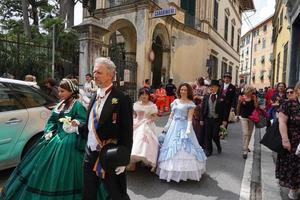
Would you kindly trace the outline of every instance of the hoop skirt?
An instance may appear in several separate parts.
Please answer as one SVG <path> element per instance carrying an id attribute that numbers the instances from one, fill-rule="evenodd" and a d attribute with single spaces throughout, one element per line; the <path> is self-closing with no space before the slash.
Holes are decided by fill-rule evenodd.
<path id="1" fill-rule="evenodd" d="M 157 162 L 158 150 L 159 145 L 156 133 L 156 127 L 153 121 L 151 121 L 151 115 L 158 112 L 156 105 L 151 102 L 150 101 L 148 105 L 144 105 L 140 102 L 136 102 L 133 108 L 137 115 L 134 120 L 134 124 L 133 126 L 134 130 L 133 135 L 133 145 L 131 155 L 131 162 L 134 163 L 140 161 L 152 167 L 155 167 Z"/>
<path id="2" fill-rule="evenodd" d="M 177 98 L 172 104 L 172 108 L 173 118 L 170 126 L 167 132 L 161 148 L 159 154 L 157 172 L 160 178 L 168 181 L 173 180 L 177 182 L 181 180 L 185 181 L 189 179 L 199 181 L 202 175 L 206 169 L 206 156 L 202 148 L 199 144 L 196 137 L 194 130 L 192 130 L 190 134 L 186 134 L 188 114 L 188 110 L 195 107 L 195 105 L 193 102 L 187 103 L 181 103 Z"/>
<path id="3" fill-rule="evenodd" d="M 62 122 L 59 122 L 59 118 L 68 116 L 79 121 L 81 125 L 86 123 L 86 111 L 79 101 L 75 100 L 69 110 L 64 111 L 63 115 L 56 109 L 54 109 L 45 127 L 45 133 L 56 129 L 55 135 L 48 141 L 43 137 L 30 149 L 21 162 L 15 169 L 4 186 L 0 198 L 2 200 L 55 200 L 59 199 L 68 200 L 80 200 L 83 186 L 83 161 L 85 141 L 78 138 L 80 136 L 75 133 L 66 133 L 62 128 Z M 103 187 L 99 188 L 99 199 L 104 200 L 107 194 Z"/>

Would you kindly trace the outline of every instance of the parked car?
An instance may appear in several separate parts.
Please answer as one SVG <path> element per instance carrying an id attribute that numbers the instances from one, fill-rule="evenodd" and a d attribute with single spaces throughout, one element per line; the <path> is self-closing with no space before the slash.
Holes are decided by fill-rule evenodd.
<path id="1" fill-rule="evenodd" d="M 43 135 L 43 131 L 45 124 L 50 116 L 51 110 L 57 102 L 57 100 L 48 96 L 39 89 L 35 87 L 35 83 L 3 78 L 0 78 L 0 170 L 1 170 L 16 166 L 24 155 L 37 140 Z"/>

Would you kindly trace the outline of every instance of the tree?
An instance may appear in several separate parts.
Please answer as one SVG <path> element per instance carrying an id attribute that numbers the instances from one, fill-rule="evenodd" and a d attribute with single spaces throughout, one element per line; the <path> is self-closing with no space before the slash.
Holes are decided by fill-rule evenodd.
<path id="1" fill-rule="evenodd" d="M 28 7 L 29 5 L 28 0 L 22 0 L 22 4 L 23 18 L 23 25 L 25 34 L 30 40 L 31 38 L 31 30 L 29 20 L 28 11 Z"/>

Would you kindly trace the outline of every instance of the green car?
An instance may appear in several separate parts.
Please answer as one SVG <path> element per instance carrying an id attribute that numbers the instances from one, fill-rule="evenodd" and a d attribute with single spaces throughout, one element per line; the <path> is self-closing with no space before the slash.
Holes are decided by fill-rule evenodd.
<path id="1" fill-rule="evenodd" d="M 50 116 L 51 110 L 57 102 L 57 100 L 46 95 L 41 90 L 37 88 L 35 83 L 3 78 L 0 78 L 0 171 L 17 165 L 25 154 L 36 141 L 42 136 L 43 132 L 44 126 Z"/>

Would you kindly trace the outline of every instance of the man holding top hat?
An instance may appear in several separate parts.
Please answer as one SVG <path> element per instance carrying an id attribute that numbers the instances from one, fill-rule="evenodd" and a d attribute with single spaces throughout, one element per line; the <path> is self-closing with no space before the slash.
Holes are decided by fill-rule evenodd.
<path id="1" fill-rule="evenodd" d="M 227 118 L 224 114 L 224 105 L 225 105 L 224 101 L 222 101 L 221 93 L 219 91 L 220 87 L 219 82 L 218 80 L 211 80 L 210 91 L 210 93 L 205 95 L 203 101 L 202 118 L 200 122 L 201 124 L 205 124 L 205 137 L 204 135 L 205 141 L 205 151 L 207 156 L 211 155 L 213 151 L 212 140 L 214 141 L 217 147 L 218 153 L 222 153 L 222 148 L 220 143 L 219 130 L 222 123 L 226 122 Z"/>
<path id="2" fill-rule="evenodd" d="M 221 100 L 224 101 L 225 105 L 224 103 L 225 108 L 224 113 L 226 119 L 223 124 L 223 126 L 227 128 L 228 124 L 228 120 L 230 112 L 230 111 L 235 109 L 236 103 L 236 87 L 232 84 L 231 83 L 232 78 L 231 73 L 227 72 L 223 75 L 223 83 L 221 86 Z"/>
<path id="3" fill-rule="evenodd" d="M 127 189 L 125 169 L 129 162 L 132 145 L 133 123 L 133 118 L 132 103 L 128 97 L 114 87 L 112 83 L 115 75 L 116 66 L 109 58 L 100 57 L 95 60 L 94 70 L 93 72 L 95 81 L 99 88 L 96 93 L 92 98 L 88 110 L 88 114 L 87 127 L 83 130 L 84 134 L 87 138 L 87 143 L 84 162 L 84 173 L 83 200 L 97 200 L 97 192 L 100 184 L 103 183 L 109 195 L 108 199 L 117 200 L 128 200 L 130 199 L 127 193 Z"/>

